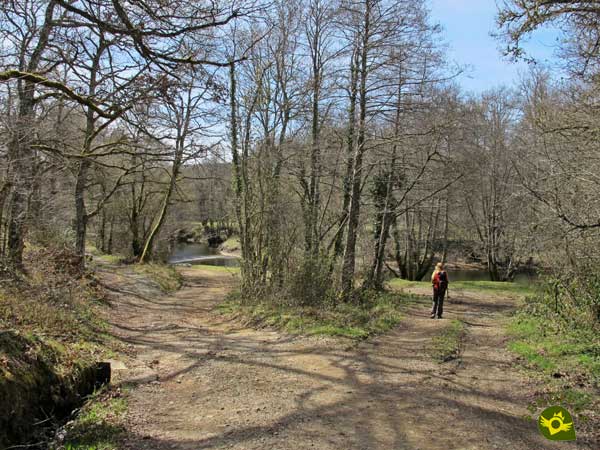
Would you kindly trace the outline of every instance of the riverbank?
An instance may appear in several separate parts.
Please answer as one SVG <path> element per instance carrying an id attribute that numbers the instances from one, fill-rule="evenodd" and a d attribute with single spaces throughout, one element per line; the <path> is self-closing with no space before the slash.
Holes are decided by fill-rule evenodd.
<path id="1" fill-rule="evenodd" d="M 241 244 L 238 236 L 233 236 L 228 238 L 225 242 L 223 242 L 219 248 L 221 253 L 224 255 L 240 258 L 241 256 Z"/>

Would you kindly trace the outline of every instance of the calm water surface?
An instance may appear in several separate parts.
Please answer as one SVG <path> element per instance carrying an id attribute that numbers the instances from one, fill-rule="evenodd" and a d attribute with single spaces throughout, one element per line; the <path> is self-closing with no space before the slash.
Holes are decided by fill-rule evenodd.
<path id="1" fill-rule="evenodd" d="M 209 247 L 206 243 L 179 243 L 174 246 L 168 259 L 168 263 L 173 264 L 181 264 L 185 263 L 195 265 L 204 265 L 223 266 L 234 267 L 239 265 L 238 258 L 232 256 L 222 255 L 218 249 Z"/>

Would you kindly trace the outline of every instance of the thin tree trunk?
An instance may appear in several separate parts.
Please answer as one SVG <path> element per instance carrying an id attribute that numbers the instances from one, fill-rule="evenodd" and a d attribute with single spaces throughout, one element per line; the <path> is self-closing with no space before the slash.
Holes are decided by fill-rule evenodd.
<path id="1" fill-rule="evenodd" d="M 230 131 L 232 158 L 233 180 L 235 199 L 235 213 L 240 235 L 240 246 L 242 262 L 241 267 L 242 289 L 246 291 L 251 283 L 250 279 L 254 276 L 250 267 L 253 267 L 253 263 L 249 259 L 249 255 L 248 251 L 249 245 L 248 226 L 249 218 L 247 214 L 246 187 L 244 173 L 245 166 L 244 161 L 244 154 L 240 155 L 238 139 L 238 117 L 237 94 L 237 87 L 235 69 L 235 63 L 231 62 L 229 67 L 230 83 Z"/>
<path id="2" fill-rule="evenodd" d="M 309 219 L 306 225 L 309 229 L 307 247 L 308 252 L 313 258 L 319 254 L 320 248 L 319 214 L 320 202 L 320 165 L 321 153 L 320 124 L 321 118 L 320 113 L 320 109 L 322 70 L 320 58 L 321 58 L 321 33 L 322 27 L 320 11 L 318 10 L 313 13 L 315 16 L 314 31 L 311 42 L 312 84 L 311 150 L 310 161 L 309 208 Z M 320 2 L 312 8 L 321 8 Z"/>
<path id="3" fill-rule="evenodd" d="M 76 244 L 75 248 L 78 259 L 78 267 L 83 271 L 85 267 L 85 246 L 87 234 L 87 225 L 90 218 L 86 209 L 85 196 L 89 170 L 91 166 L 91 160 L 86 156 L 91 154 L 92 150 L 92 146 L 96 133 L 96 121 L 95 114 L 92 108 L 88 107 L 86 113 L 86 125 L 84 141 L 82 152 L 84 156 L 80 161 L 79 164 L 75 189 L 75 222 Z M 91 98 L 95 97 L 98 84 L 97 78 L 100 67 L 101 58 L 106 48 L 105 42 L 101 40 L 93 57 L 90 67 L 90 76 L 88 88 L 88 96 Z"/>
<path id="4" fill-rule="evenodd" d="M 445 201 L 444 221 L 443 242 L 442 263 L 446 263 L 448 256 L 448 244 L 449 222 L 449 197 L 448 199 L 449 194 L 447 194 Z"/>
<path id="5" fill-rule="evenodd" d="M 138 258 L 142 255 L 143 247 L 142 237 L 140 236 L 139 223 L 139 218 L 138 211 L 134 209 L 131 211 L 130 222 L 130 231 L 132 236 L 131 245 L 132 252 L 134 257 Z"/>
<path id="6" fill-rule="evenodd" d="M 4 220 L 5 205 L 6 205 L 10 192 L 11 186 L 9 182 L 5 182 L 0 190 L 0 228 L 1 232 L 0 233 L 0 255 L 4 256 L 4 251 L 5 235 L 4 231 L 6 230 Z"/>
<path id="7" fill-rule="evenodd" d="M 346 243 L 344 251 L 341 281 L 342 298 L 348 298 L 354 287 L 354 281 L 356 257 L 356 245 L 360 212 L 363 159 L 365 148 L 367 101 L 367 78 L 369 69 L 368 62 L 371 10 L 371 1 L 367 0 L 365 4 L 363 38 L 361 44 L 359 103 L 359 117 L 357 143 L 354 159 L 351 188 L 351 194 L 348 217 L 348 223 Z"/>
<path id="8" fill-rule="evenodd" d="M 11 171 L 13 175 L 12 183 L 14 187 L 9 208 L 9 218 L 7 236 L 7 249 L 8 263 L 14 271 L 23 271 L 23 258 L 24 239 L 26 232 L 26 224 L 28 212 L 28 199 L 32 183 L 32 163 L 34 154 L 30 147 L 30 139 L 29 132 L 25 130 L 24 123 L 32 119 L 33 109 L 32 106 L 30 116 L 24 112 L 20 119 L 22 123 L 17 125 L 19 129 L 15 134 L 14 140 L 9 146 L 9 161 L 11 161 Z M 21 110 L 31 109 L 29 107 L 22 105 Z M 30 88 L 33 96 L 33 85 Z"/>
<path id="9" fill-rule="evenodd" d="M 104 208 L 101 213 L 100 223 L 97 240 L 96 244 L 102 253 L 106 253 L 106 211 Z"/>
<path id="10" fill-rule="evenodd" d="M 87 230 L 88 215 L 87 214 L 85 202 L 85 193 L 88 176 L 88 172 L 90 167 L 90 162 L 88 159 L 84 159 L 80 162 L 75 187 L 75 221 L 74 228 L 76 239 L 75 251 L 78 258 L 78 264 L 81 269 L 84 269 L 85 261 L 85 245 Z"/>
<path id="11" fill-rule="evenodd" d="M 109 232 L 108 240 L 107 244 L 106 253 L 110 255 L 111 254 L 113 253 L 113 247 L 114 227 L 114 216 L 111 215 L 110 221 Z"/>
<path id="12" fill-rule="evenodd" d="M 166 191 L 164 194 L 162 205 L 158 216 L 146 240 L 139 262 L 143 264 L 149 262 L 151 258 L 155 240 L 161 229 L 167 216 L 172 196 L 175 189 L 182 159 L 183 147 L 183 143 L 179 141 L 176 145 L 175 156 L 168 186 Z"/>
<path id="13" fill-rule="evenodd" d="M 349 110 L 348 113 L 348 131 L 346 143 L 347 154 L 346 161 L 346 172 L 343 179 L 343 200 L 342 213 L 340 217 L 339 228 L 335 241 L 334 250 L 334 256 L 337 257 L 343 255 L 344 231 L 347 226 L 347 222 L 351 195 L 351 181 L 354 162 L 354 152 L 356 119 L 356 106 L 358 95 L 358 80 L 359 50 L 357 45 L 351 62 L 350 73 L 351 80 L 350 85 Z"/>

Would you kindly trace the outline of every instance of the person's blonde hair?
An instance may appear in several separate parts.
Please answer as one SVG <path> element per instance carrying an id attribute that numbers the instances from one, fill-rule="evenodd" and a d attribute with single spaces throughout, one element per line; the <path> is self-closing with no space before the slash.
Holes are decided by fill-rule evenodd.
<path id="1" fill-rule="evenodd" d="M 436 274 L 443 270 L 443 264 L 442 262 L 438 262 L 436 265 L 431 277 L 431 281 L 433 282 Z"/>

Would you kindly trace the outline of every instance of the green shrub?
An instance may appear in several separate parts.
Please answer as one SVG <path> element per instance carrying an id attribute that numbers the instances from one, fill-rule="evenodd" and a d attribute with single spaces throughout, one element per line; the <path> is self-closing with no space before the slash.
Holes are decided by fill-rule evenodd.
<path id="1" fill-rule="evenodd" d="M 335 295 L 333 288 L 334 285 L 331 272 L 329 269 L 330 261 L 326 258 L 315 257 L 313 258 L 304 258 L 300 264 L 298 269 L 290 274 L 290 278 L 287 296 L 291 304 L 303 306 L 311 306 L 324 305 L 330 303 Z"/>

